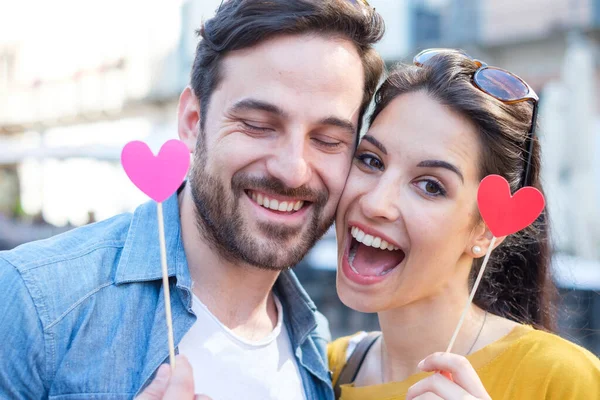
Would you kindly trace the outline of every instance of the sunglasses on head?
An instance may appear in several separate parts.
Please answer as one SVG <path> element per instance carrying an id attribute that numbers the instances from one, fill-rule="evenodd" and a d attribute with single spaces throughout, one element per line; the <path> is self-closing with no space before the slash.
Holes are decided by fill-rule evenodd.
<path id="1" fill-rule="evenodd" d="M 525 143 L 526 155 L 526 163 L 524 169 L 524 175 L 522 179 L 521 186 L 529 186 L 531 161 L 538 109 L 539 97 L 535 92 L 526 82 L 516 75 L 503 69 L 489 66 L 480 60 L 474 59 L 462 51 L 453 49 L 428 49 L 420 52 L 414 57 L 413 63 L 418 66 L 425 66 L 429 60 L 437 55 L 446 53 L 454 53 L 459 54 L 475 62 L 479 67 L 475 72 L 472 78 L 473 85 L 479 90 L 506 104 L 513 104 L 530 100 L 533 104 L 532 120 Z"/>

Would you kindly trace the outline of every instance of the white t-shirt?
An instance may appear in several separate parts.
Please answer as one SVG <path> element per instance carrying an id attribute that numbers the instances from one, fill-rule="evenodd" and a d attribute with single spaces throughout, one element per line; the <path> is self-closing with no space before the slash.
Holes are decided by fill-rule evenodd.
<path id="1" fill-rule="evenodd" d="M 305 400 L 304 390 L 287 330 L 283 324 L 283 312 L 280 301 L 274 296 L 278 317 L 277 325 L 268 336 L 258 341 L 249 341 L 237 335 L 219 321 L 197 297 L 193 296 L 193 312 L 197 315 L 197 320 L 179 344 L 179 353 L 185 355 L 189 360 L 194 370 L 195 393 L 208 395 L 214 400 L 237 400 L 242 399 L 255 400 Z"/>

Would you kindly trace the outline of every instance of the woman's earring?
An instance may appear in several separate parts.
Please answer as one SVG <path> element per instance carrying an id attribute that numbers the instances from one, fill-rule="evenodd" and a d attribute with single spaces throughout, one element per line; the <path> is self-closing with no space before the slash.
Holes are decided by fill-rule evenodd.
<path id="1" fill-rule="evenodd" d="M 482 250 L 480 246 L 473 246 L 472 249 L 473 253 L 477 254 L 481 253 Z"/>

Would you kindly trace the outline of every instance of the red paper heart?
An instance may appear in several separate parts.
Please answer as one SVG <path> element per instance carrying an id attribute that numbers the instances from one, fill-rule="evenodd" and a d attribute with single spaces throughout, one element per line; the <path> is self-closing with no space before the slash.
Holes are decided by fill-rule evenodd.
<path id="1" fill-rule="evenodd" d="M 477 200 L 480 213 L 487 226 L 495 237 L 500 237 L 509 235 L 519 231 L 525 228 L 534 222 L 544 209 L 545 201 L 541 192 L 535 188 L 531 187 L 525 187 L 520 189 L 511 197 L 509 184 L 506 179 L 498 175 L 489 175 L 482 180 L 479 186 Z"/>

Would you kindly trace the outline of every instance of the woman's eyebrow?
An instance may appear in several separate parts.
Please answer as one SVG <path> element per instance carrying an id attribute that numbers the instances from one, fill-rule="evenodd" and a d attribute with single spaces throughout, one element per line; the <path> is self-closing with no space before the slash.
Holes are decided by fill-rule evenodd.
<path id="1" fill-rule="evenodd" d="M 370 135 L 367 134 L 362 137 L 362 140 L 365 140 L 369 142 L 375 146 L 383 153 L 386 155 L 388 154 L 387 151 L 386 147 L 379 141 L 377 139 Z"/>
<path id="2" fill-rule="evenodd" d="M 443 168 L 451 171 L 457 174 L 464 184 L 464 178 L 462 173 L 459 168 L 448 162 L 440 160 L 426 160 L 419 163 L 416 167 L 437 168 Z"/>

